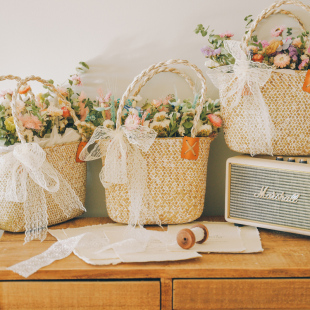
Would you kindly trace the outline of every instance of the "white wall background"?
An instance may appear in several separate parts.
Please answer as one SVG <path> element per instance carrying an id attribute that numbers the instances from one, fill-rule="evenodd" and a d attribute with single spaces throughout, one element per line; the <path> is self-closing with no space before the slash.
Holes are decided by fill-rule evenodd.
<path id="1" fill-rule="evenodd" d="M 101 86 L 105 91 L 109 88 L 120 97 L 134 77 L 153 63 L 174 58 L 186 59 L 197 65 L 205 72 L 204 61 L 200 48 L 206 44 L 206 39 L 193 33 L 197 24 L 210 25 L 218 33 L 230 30 L 235 34 L 235 39 L 241 39 L 245 26 L 244 17 L 250 14 L 255 16 L 272 3 L 272 0 L 158 0 L 154 1 L 138 0 L 31 0 L 24 1 L 15 0 L 0 0 L 1 7 L 0 16 L 1 26 L 0 75 L 13 74 L 21 76 L 36 75 L 62 83 L 73 73 L 79 61 L 86 61 L 92 67 L 84 78 L 84 89 L 89 97 L 96 96 L 96 89 Z M 205 215 L 224 215 L 225 162 L 227 158 L 236 155 L 226 147 L 222 133 L 212 144 L 208 168 L 208 176 Z M 88 212 L 86 216 L 106 216 L 104 192 L 98 177 L 101 166 L 100 161 L 88 164 L 87 200 L 86 205 Z M 173 92 L 176 84 L 179 94 L 186 98 L 191 96 L 190 90 L 186 87 L 185 82 L 169 73 L 163 73 L 148 84 L 143 91 L 142 97 L 157 98 Z M 277 15 L 262 22 L 257 32 L 260 38 L 269 40 L 271 28 L 283 24 L 297 29 L 297 24 L 289 18 Z M 286 7 L 299 16 L 310 30 L 309 15 L 297 7 Z M 208 97 L 217 98 L 218 92 L 208 79 Z M 2 83 L 3 87 L 14 86 L 9 83 Z M 310 0 L 303 0 L 306 4 L 310 5 Z M 184 71 L 188 72 L 195 79 L 188 69 Z"/>

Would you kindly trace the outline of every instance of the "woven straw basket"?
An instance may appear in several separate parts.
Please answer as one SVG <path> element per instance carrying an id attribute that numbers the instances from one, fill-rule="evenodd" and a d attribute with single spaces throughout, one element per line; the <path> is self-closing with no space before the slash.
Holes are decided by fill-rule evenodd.
<path id="1" fill-rule="evenodd" d="M 204 206 L 207 172 L 207 167 L 210 145 L 212 138 L 199 138 L 199 158 L 196 160 L 181 159 L 181 150 L 183 142 L 183 138 L 156 138 L 148 152 L 143 155 L 147 163 L 148 181 L 148 188 L 157 213 L 162 224 L 176 224 L 189 222 L 194 220 L 201 216 Z M 206 86 L 205 78 L 200 70 L 195 66 L 184 60 L 172 60 L 152 66 L 140 74 L 127 89 L 122 98 L 117 115 L 117 128 L 121 127 L 121 115 L 123 107 L 131 92 L 141 83 L 141 85 L 135 93 L 136 96 L 143 85 L 152 77 L 157 73 L 167 71 L 180 74 L 176 69 L 167 68 L 167 66 L 175 64 L 182 64 L 191 67 L 196 73 L 202 84 L 201 98 L 196 110 L 196 115 L 192 132 L 192 137 L 196 136 L 197 125 L 205 98 Z M 127 185 L 115 184 L 106 189 L 106 203 L 108 214 L 112 220 L 121 223 L 128 223 L 130 202 Z M 109 141 L 101 141 L 102 148 L 106 149 Z M 156 224 L 155 220 L 150 220 L 143 224 Z M 190 85 L 193 83 L 184 75 L 180 75 L 185 78 Z M 103 163 L 106 161 L 104 156 Z"/>
<path id="2" fill-rule="evenodd" d="M 265 102 L 268 107 L 269 111 L 275 130 L 275 137 L 273 143 L 273 155 L 288 155 L 301 156 L 310 154 L 310 94 L 302 90 L 306 75 L 306 71 L 290 70 L 279 71 L 272 71 L 270 78 L 261 90 Z M 237 107 L 230 107 L 235 98 L 230 98 L 226 107 L 222 106 L 222 116 L 224 123 L 223 127 L 225 136 L 225 140 L 229 148 L 234 151 L 244 153 L 250 153 L 250 141 L 247 132 L 245 104 L 247 97 L 243 96 Z M 245 52 L 249 41 L 259 22 L 263 19 L 273 14 L 280 13 L 285 14 L 296 19 L 299 23 L 302 31 L 305 31 L 304 25 L 296 16 L 289 12 L 283 10 L 279 11 L 278 8 L 285 4 L 293 4 L 301 7 L 310 13 L 310 7 L 297 0 L 283 0 L 273 4 L 262 12 L 252 24 L 247 34 L 243 37 L 242 46 Z"/>
<path id="3" fill-rule="evenodd" d="M 47 160 L 63 177 L 70 185 L 84 206 L 86 194 L 86 163 L 76 163 L 76 154 L 79 142 L 74 142 L 72 143 L 62 144 L 44 148 Z M 21 232 L 25 231 L 25 221 L 24 206 L 22 203 L 4 202 L 2 201 L 0 208 L 0 229 L 13 232 Z M 66 216 L 63 211 L 54 201 L 51 195 L 46 191 L 46 199 L 48 219 L 48 226 L 60 223 L 81 215 L 84 211 L 79 208 L 73 209 L 71 213 Z M 16 93 L 18 93 L 18 89 L 29 81 L 36 81 L 40 82 L 46 86 L 65 102 L 75 122 L 78 120 L 70 104 L 58 91 L 55 86 L 40 78 L 32 76 L 22 80 L 20 78 L 11 76 L 0 77 L 0 80 L 9 79 L 14 79 L 20 82 L 19 83 Z M 24 136 L 19 135 L 21 142 Z M 1 179 L 0 182 L 4 183 L 6 180 Z M 17 132 L 19 131 L 17 126 Z"/>

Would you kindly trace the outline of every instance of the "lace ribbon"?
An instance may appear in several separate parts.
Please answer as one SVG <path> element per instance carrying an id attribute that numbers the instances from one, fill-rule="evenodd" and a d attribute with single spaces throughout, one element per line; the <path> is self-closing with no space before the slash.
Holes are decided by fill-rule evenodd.
<path id="1" fill-rule="evenodd" d="M 248 140 L 250 144 L 251 156 L 262 153 L 273 154 L 273 148 L 272 146 L 275 133 L 273 123 L 270 116 L 268 107 L 265 102 L 262 94 L 261 89 L 269 79 L 273 68 L 263 63 L 254 62 L 248 59 L 247 56 L 241 48 L 241 42 L 232 40 L 224 42 L 225 48 L 235 59 L 235 65 L 224 66 L 213 69 L 207 69 L 207 73 L 214 85 L 219 89 L 221 100 L 221 104 L 228 109 L 235 109 L 229 113 L 243 113 L 247 129 Z M 243 105 L 242 112 L 240 107 L 241 102 Z"/>
<path id="2" fill-rule="evenodd" d="M 53 244 L 49 249 L 42 253 L 27 260 L 23 261 L 6 269 L 12 271 L 26 278 L 28 277 L 41 268 L 49 265 L 56 260 L 60 260 L 69 256 L 73 251 L 85 235 L 86 234 L 82 234 L 74 237 L 59 241 Z"/>
<path id="3" fill-rule="evenodd" d="M 46 159 L 46 154 L 42 148 L 36 143 L 26 143 L 22 144 L 17 144 L 11 147 L 0 147 L 0 179 L 7 181 L 0 184 L 0 201 L 18 203 L 23 203 L 25 216 L 25 243 L 35 239 L 40 239 L 42 242 L 46 237 L 48 221 L 46 197 L 45 192 L 51 193 L 53 199 L 59 206 L 67 216 L 73 208 L 79 208 L 85 210 L 82 204 L 69 184 L 61 175 Z"/>
<path id="4" fill-rule="evenodd" d="M 187 259 L 201 256 L 197 252 L 185 251 L 181 249 L 170 251 L 169 246 L 176 246 L 176 240 L 174 236 L 162 231 L 149 231 L 144 228 L 134 228 L 130 226 L 129 230 L 132 230 L 129 237 L 127 234 L 128 230 L 123 226 L 113 227 L 112 235 L 110 231 L 110 235 L 114 241 L 109 239 L 105 231 L 103 225 L 82 228 L 84 232 L 58 241 L 42 253 L 24 261 L 7 268 L 8 269 L 24 277 L 28 277 L 37 271 L 41 268 L 49 265 L 55 261 L 65 258 L 73 253 L 83 260 L 89 263 L 102 265 L 113 264 L 117 264 L 121 262 L 158 261 Z M 91 228 L 97 228 L 96 230 Z"/>
<path id="5" fill-rule="evenodd" d="M 94 160 L 105 156 L 105 163 L 100 173 L 100 179 L 104 187 L 107 188 L 114 184 L 127 184 L 131 203 L 130 210 L 129 225 L 134 226 L 138 225 L 142 226 L 149 217 L 156 219 L 159 225 L 160 223 L 157 213 L 152 206 L 152 202 L 149 195 L 147 185 L 147 163 L 143 156 L 142 152 L 147 152 L 156 138 L 157 134 L 154 130 L 144 126 L 139 126 L 135 129 L 129 131 L 125 126 L 121 126 L 119 130 L 114 130 L 100 126 L 95 131 L 89 142 L 82 151 L 80 155 L 80 159 L 86 161 Z M 100 141 L 105 141 L 110 140 L 108 147 Z M 90 146 L 93 147 L 91 151 L 87 151 Z"/>

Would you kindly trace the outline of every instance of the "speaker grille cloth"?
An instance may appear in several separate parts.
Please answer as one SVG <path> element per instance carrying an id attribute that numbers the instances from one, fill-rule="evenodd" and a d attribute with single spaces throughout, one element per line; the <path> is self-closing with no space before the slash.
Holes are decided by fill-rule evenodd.
<path id="1" fill-rule="evenodd" d="M 230 217 L 245 219 L 267 223 L 287 226 L 297 228 L 310 229 L 310 174 L 308 173 L 257 167 L 242 165 L 231 164 L 230 202 Z M 268 187 L 266 194 L 270 194 L 273 192 L 290 196 L 296 194 L 300 194 L 297 203 L 275 200 L 266 199 L 254 197 L 254 194 L 260 194 L 262 187 Z"/>

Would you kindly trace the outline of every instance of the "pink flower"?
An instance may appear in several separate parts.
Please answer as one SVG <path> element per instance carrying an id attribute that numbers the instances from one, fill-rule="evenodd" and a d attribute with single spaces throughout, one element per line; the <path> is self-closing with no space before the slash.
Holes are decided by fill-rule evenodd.
<path id="1" fill-rule="evenodd" d="M 110 98 L 112 94 L 112 93 L 113 92 L 109 91 L 106 96 L 105 96 L 103 100 L 105 101 L 103 102 L 109 102 Z"/>
<path id="2" fill-rule="evenodd" d="M 276 28 L 271 31 L 271 36 L 276 37 L 281 36 L 286 27 L 283 25 L 281 26 Z"/>
<path id="3" fill-rule="evenodd" d="M 78 86 L 82 86 L 82 82 L 80 76 L 77 75 L 73 75 L 71 78 L 73 82 L 73 84 Z"/>
<path id="4" fill-rule="evenodd" d="M 163 104 L 165 105 L 169 104 L 169 101 L 173 98 L 171 97 L 173 96 L 169 95 L 163 100 Z"/>
<path id="5" fill-rule="evenodd" d="M 24 110 L 25 106 L 25 105 L 24 101 L 17 99 L 16 102 L 16 110 L 18 114 L 20 113 Z"/>
<path id="6" fill-rule="evenodd" d="M 300 38 L 297 38 L 293 40 L 292 45 L 299 48 L 302 44 L 302 42 Z"/>
<path id="7" fill-rule="evenodd" d="M 127 118 L 125 122 L 125 125 L 128 130 L 133 130 L 137 128 L 138 128 L 138 127 L 140 123 L 140 118 L 138 116 L 134 114 L 130 114 Z"/>
<path id="8" fill-rule="evenodd" d="M 301 70 L 308 64 L 309 60 L 309 58 L 305 58 L 307 59 L 304 59 L 298 67 L 299 70 Z"/>
<path id="9" fill-rule="evenodd" d="M 27 114 L 23 115 L 21 113 L 18 117 L 18 118 L 22 123 L 23 127 L 28 128 L 26 129 L 40 130 L 42 126 L 42 122 L 40 121 L 38 117 L 33 115 Z"/>
<path id="10" fill-rule="evenodd" d="M 165 112 L 169 112 L 169 109 L 166 107 L 163 106 L 157 110 L 160 112 L 164 111 Z"/>
<path id="11" fill-rule="evenodd" d="M 13 91 L 10 89 L 6 89 L 8 90 L 4 90 L 0 91 L 0 98 L 5 98 L 7 94 L 10 95 L 11 98 L 13 94 Z"/>
<path id="12" fill-rule="evenodd" d="M 84 104 L 81 100 L 81 102 L 79 102 L 79 110 L 80 120 L 81 122 L 85 121 L 86 118 L 89 112 L 89 109 L 87 108 L 85 108 L 85 102 Z"/>
<path id="13" fill-rule="evenodd" d="M 60 93 L 62 96 L 67 97 L 68 96 L 68 92 L 66 88 L 60 86 L 58 87 L 57 88 L 57 89 Z"/>
<path id="14" fill-rule="evenodd" d="M 86 93 L 83 91 L 81 91 L 80 96 L 78 98 L 79 101 L 82 101 L 87 98 Z"/>
<path id="15" fill-rule="evenodd" d="M 97 97 L 97 99 L 101 105 L 105 103 L 108 103 L 109 102 L 112 95 L 112 93 L 110 90 L 105 96 L 103 91 L 102 88 L 99 88 L 97 91 L 99 95 L 99 97 Z"/>
<path id="16" fill-rule="evenodd" d="M 263 47 L 264 48 L 269 46 L 269 42 L 266 40 L 259 40 L 258 43 L 261 43 Z"/>
<path id="17" fill-rule="evenodd" d="M 291 60 L 290 56 L 286 54 L 278 54 L 278 55 L 274 57 L 274 65 L 278 67 L 279 68 L 284 68 L 290 64 Z"/>
<path id="18" fill-rule="evenodd" d="M 214 114 L 210 114 L 207 116 L 210 121 L 214 127 L 221 127 L 222 125 L 222 119 L 218 116 Z"/>
<path id="19" fill-rule="evenodd" d="M 224 33 L 219 34 L 221 38 L 230 38 L 234 36 L 234 34 L 229 31 L 227 31 Z"/>
<path id="20" fill-rule="evenodd" d="M 162 105 L 163 101 L 162 103 L 162 99 L 156 100 L 155 99 L 152 101 L 152 105 L 157 108 L 161 105 Z"/>

